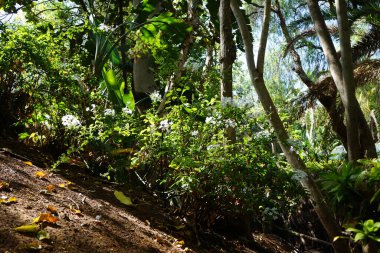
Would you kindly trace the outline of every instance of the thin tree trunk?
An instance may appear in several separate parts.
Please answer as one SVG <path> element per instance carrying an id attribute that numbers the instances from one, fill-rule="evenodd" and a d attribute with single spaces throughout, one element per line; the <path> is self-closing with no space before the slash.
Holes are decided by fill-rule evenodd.
<path id="1" fill-rule="evenodd" d="M 123 4 L 124 0 L 119 0 L 119 25 L 121 25 L 120 30 L 120 36 L 122 37 L 121 41 L 120 52 L 121 50 L 122 66 L 123 80 L 125 84 L 124 89 L 127 94 L 128 89 L 127 80 L 126 57 L 125 51 L 126 43 L 126 36 L 124 36 L 125 32 L 125 26 L 121 24 L 123 24 L 124 23 L 123 18 L 124 12 L 123 14 L 123 9 L 124 5 Z M 129 1 L 127 1 L 126 0 L 127 6 Z"/>
<path id="2" fill-rule="evenodd" d="M 321 45 L 329 66 L 331 75 L 335 83 L 345 109 L 346 115 L 350 114 L 347 119 L 347 126 L 350 130 L 347 129 L 347 143 L 350 159 L 359 158 L 366 156 L 372 158 L 377 156 L 375 146 L 366 121 L 364 115 L 354 94 L 352 95 L 352 89 L 346 90 L 345 82 L 342 66 L 340 62 L 331 37 L 326 25 L 317 0 L 308 0 L 307 2 L 312 19 Z M 342 31 L 344 36 L 350 36 L 346 34 L 349 31 Z M 360 130 L 353 129 L 357 123 Z M 346 48 L 347 38 L 343 38 Z M 357 152 L 357 147 L 361 147 L 360 153 Z M 357 131 L 361 131 L 358 138 Z M 350 60 L 346 58 L 345 61 Z M 357 122 L 351 122 L 355 120 Z M 341 31 L 342 27 L 339 28 Z"/>
<path id="3" fill-rule="evenodd" d="M 248 68 L 251 80 L 266 113 L 269 117 L 271 124 L 275 131 L 281 148 L 284 153 L 287 160 L 292 167 L 302 175 L 300 180 L 302 184 L 309 192 L 314 204 L 315 210 L 320 220 L 327 232 L 331 241 L 337 236 L 341 236 L 341 230 L 325 201 L 322 194 L 319 189 L 306 166 L 299 156 L 289 144 L 289 137 L 279 116 L 276 108 L 265 85 L 263 74 L 258 71 L 258 69 L 263 69 L 264 62 L 260 62 L 261 66 L 256 67 L 254 61 L 254 56 L 252 46 L 252 39 L 243 15 L 236 0 L 230 0 L 231 8 L 238 23 L 239 28 L 243 38 Z M 338 239 L 333 244 L 336 253 L 343 253 L 350 252 L 348 242 Z M 267 33 L 261 34 L 261 42 L 269 37 L 266 29 L 262 30 Z M 266 0 L 265 8 L 269 10 L 271 1 L 270 0 Z M 263 24 L 268 26 L 270 23 L 264 20 Z M 270 15 L 264 15 L 265 19 L 269 19 Z M 265 50 L 265 47 L 261 47 L 261 50 Z M 263 54 L 263 52 L 259 52 L 258 55 Z"/>
<path id="4" fill-rule="evenodd" d="M 232 15 L 229 0 L 220 0 L 219 11 L 220 35 L 220 56 L 221 78 L 221 102 L 226 98 L 232 100 L 233 98 L 233 78 L 232 74 L 233 64 L 236 58 L 236 49 L 234 43 L 232 31 L 232 26 L 231 17 Z M 236 141 L 236 133 L 234 128 L 227 126 L 226 131 L 227 137 L 230 142 L 235 143 Z"/>
<path id="5" fill-rule="evenodd" d="M 319 92 L 314 92 L 320 102 L 325 108 L 330 118 L 333 131 L 335 132 L 347 151 L 347 134 L 346 127 L 344 124 L 344 120 L 336 105 L 336 87 L 330 94 L 326 94 Z M 285 19 L 282 13 L 280 5 L 278 0 L 276 0 L 276 13 L 278 17 L 280 22 L 280 26 L 286 40 L 289 46 L 289 52 L 292 58 L 295 65 L 293 70 L 299 77 L 303 83 L 307 86 L 310 91 L 312 91 L 316 85 L 307 75 L 303 68 L 300 55 L 296 51 L 292 42 L 293 40 L 290 35 L 287 27 Z"/>

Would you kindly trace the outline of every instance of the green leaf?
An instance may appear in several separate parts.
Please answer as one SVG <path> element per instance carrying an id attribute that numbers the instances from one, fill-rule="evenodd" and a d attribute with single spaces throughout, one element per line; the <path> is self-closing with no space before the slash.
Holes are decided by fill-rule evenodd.
<path id="1" fill-rule="evenodd" d="M 362 232 L 361 230 L 354 228 L 347 228 L 346 231 L 349 232 L 353 232 L 357 233 Z"/>
<path id="2" fill-rule="evenodd" d="M 355 236 L 354 241 L 355 239 L 355 243 L 356 242 L 360 240 L 362 240 L 366 238 L 366 235 L 363 233 L 357 233 Z"/>
<path id="3" fill-rule="evenodd" d="M 117 191 L 115 189 L 114 193 L 115 197 L 123 204 L 127 205 L 128 206 L 132 206 L 133 204 L 130 198 L 126 196 L 125 196 L 123 192 Z"/>
<path id="4" fill-rule="evenodd" d="M 107 69 L 103 68 L 103 77 L 108 85 L 113 89 L 118 89 L 119 85 L 119 84 L 116 77 L 115 72 L 111 69 L 107 71 L 105 70 Z"/>
<path id="5" fill-rule="evenodd" d="M 44 240 L 50 240 L 50 236 L 49 233 L 48 233 L 44 230 L 42 230 L 38 232 L 36 238 L 37 236 L 37 239 L 41 241 Z"/>
<path id="6" fill-rule="evenodd" d="M 128 94 L 124 94 L 123 97 L 123 102 L 130 110 L 134 111 L 135 107 L 135 102 L 133 94 L 131 90 L 130 90 Z"/>
<path id="7" fill-rule="evenodd" d="M 16 231 L 20 233 L 32 234 L 36 233 L 40 230 L 40 226 L 37 224 L 28 224 L 30 225 L 25 225 L 15 228 Z"/>

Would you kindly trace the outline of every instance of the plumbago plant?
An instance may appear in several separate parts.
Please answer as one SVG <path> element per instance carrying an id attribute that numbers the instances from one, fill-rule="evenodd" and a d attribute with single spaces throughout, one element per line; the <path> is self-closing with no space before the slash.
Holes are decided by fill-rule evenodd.
<path id="1" fill-rule="evenodd" d="M 248 214 L 252 222 L 266 223 L 286 217 L 299 196 L 300 188 L 291 178 L 292 174 L 288 171 L 281 169 L 275 161 L 275 156 L 271 151 L 273 136 L 263 125 L 264 119 L 250 115 L 248 106 L 238 108 L 227 102 L 219 103 L 214 98 L 209 101 L 205 100 L 198 103 L 175 105 L 171 107 L 168 114 L 163 117 L 158 117 L 153 109 L 143 116 L 145 127 L 138 135 L 138 151 L 132 159 L 132 165 L 144 183 L 153 187 L 159 187 L 172 204 L 185 212 L 190 211 L 196 216 L 197 222 L 210 227 L 215 222 L 217 217 L 231 218 L 243 214 Z M 237 134 L 237 143 L 230 144 L 225 135 L 225 127 L 235 127 Z"/>

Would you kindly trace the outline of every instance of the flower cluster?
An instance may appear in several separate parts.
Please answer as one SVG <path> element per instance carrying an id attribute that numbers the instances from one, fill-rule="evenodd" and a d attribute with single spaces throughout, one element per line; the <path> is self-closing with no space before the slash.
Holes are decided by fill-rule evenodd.
<path id="1" fill-rule="evenodd" d="M 122 111 L 124 114 L 128 114 L 130 115 L 134 112 L 127 107 L 124 107 L 122 110 Z"/>
<path id="2" fill-rule="evenodd" d="M 160 122 L 160 124 L 158 128 L 163 131 L 165 131 L 169 130 L 169 129 L 173 123 L 171 121 L 167 120 L 164 120 Z"/>
<path id="3" fill-rule="evenodd" d="M 86 111 L 90 111 L 94 113 L 96 112 L 96 105 L 95 104 L 91 104 L 91 107 L 86 107 Z"/>
<path id="4" fill-rule="evenodd" d="M 71 115 L 67 115 L 63 116 L 61 120 L 62 120 L 62 125 L 69 128 L 73 128 L 77 127 L 81 125 L 81 123 L 75 116 Z"/>
<path id="5" fill-rule="evenodd" d="M 114 116 L 115 114 L 115 110 L 113 109 L 105 109 L 104 114 L 106 116 Z"/>
<path id="6" fill-rule="evenodd" d="M 149 95 L 151 100 L 152 100 L 153 103 L 157 103 L 161 101 L 162 100 L 162 96 L 161 95 L 158 91 L 155 91 Z"/>

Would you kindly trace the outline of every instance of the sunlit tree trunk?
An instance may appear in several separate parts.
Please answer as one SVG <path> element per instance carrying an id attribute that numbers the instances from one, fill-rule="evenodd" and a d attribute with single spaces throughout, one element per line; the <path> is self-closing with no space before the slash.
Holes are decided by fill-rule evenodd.
<path id="1" fill-rule="evenodd" d="M 220 34 L 220 56 L 221 78 L 221 101 L 225 100 L 232 101 L 233 97 L 233 79 L 232 74 L 233 64 L 236 58 L 236 49 L 233 38 L 231 17 L 232 15 L 229 0 L 221 0 L 219 7 Z M 234 128 L 230 126 L 227 126 L 226 131 L 227 137 L 229 141 L 233 143 L 236 142 L 236 133 Z"/>
<path id="2" fill-rule="evenodd" d="M 308 169 L 300 157 L 289 143 L 289 137 L 280 118 L 276 108 L 265 85 L 263 74 L 266 44 L 268 37 L 271 4 L 270 0 L 265 0 L 265 6 L 263 27 L 259 46 L 257 66 L 254 61 L 252 38 L 245 21 L 244 17 L 236 0 L 230 0 L 231 7 L 238 24 L 243 39 L 249 73 L 254 87 L 257 93 L 263 107 L 277 136 L 280 146 L 289 164 L 301 175 L 300 178 L 301 183 L 309 193 L 314 205 L 315 210 L 320 220 L 327 232 L 331 241 L 337 236 L 341 236 L 341 230 L 325 201 L 321 192 Z M 337 239 L 333 244 L 336 253 L 350 253 L 347 241 Z"/>
<path id="3" fill-rule="evenodd" d="M 371 157 L 377 157 L 376 151 L 373 139 L 363 113 L 355 96 L 355 85 L 353 79 L 353 73 L 350 40 L 350 35 L 348 23 L 346 6 L 343 10 L 341 5 L 346 5 L 337 0 L 335 4 L 339 4 L 340 8 L 337 5 L 337 11 L 339 26 L 339 33 L 341 41 L 342 53 L 342 65 L 339 61 L 339 58 L 334 46 L 333 42 L 326 25 L 317 0 L 308 0 L 307 2 L 319 40 L 328 63 L 331 75 L 335 83 L 345 109 L 347 133 L 347 144 L 350 161 L 354 161 L 364 156 Z M 359 130 L 362 137 L 360 139 Z"/>
<path id="4" fill-rule="evenodd" d="M 344 146 L 347 151 L 347 134 L 346 127 L 344 124 L 344 118 L 337 106 L 336 99 L 337 94 L 336 87 L 328 93 L 320 92 L 315 92 L 317 97 L 319 101 L 325 108 L 330 118 L 331 125 L 333 130 Z M 285 17 L 284 17 L 278 0 L 276 0 L 276 13 L 279 19 L 281 29 L 284 35 L 285 39 L 289 46 L 289 53 L 292 58 L 295 65 L 293 71 L 298 75 L 301 80 L 308 88 L 311 92 L 316 87 L 316 83 L 309 78 L 303 68 L 300 55 L 298 53 L 295 49 L 293 43 L 293 39 L 290 35 L 286 23 Z"/>

